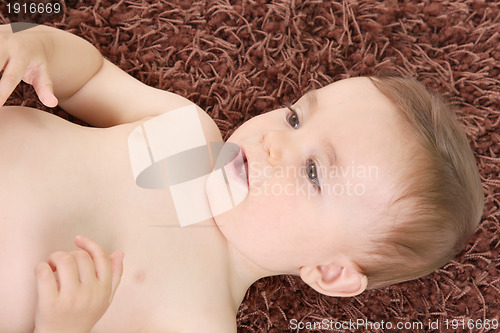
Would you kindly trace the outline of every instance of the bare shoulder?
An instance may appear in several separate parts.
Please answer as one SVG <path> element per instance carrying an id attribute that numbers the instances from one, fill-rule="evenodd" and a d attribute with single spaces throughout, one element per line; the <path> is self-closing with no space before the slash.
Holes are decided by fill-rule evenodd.
<path id="1" fill-rule="evenodd" d="M 205 138 L 207 142 L 222 142 L 222 137 L 220 131 L 213 119 L 202 109 L 190 101 L 186 100 L 185 103 L 181 103 L 177 111 L 184 112 L 183 106 L 190 106 L 185 110 L 190 110 L 192 113 L 192 106 L 194 106 L 197 112 L 198 118 L 201 124 Z M 133 123 L 136 124 L 143 123 L 155 118 L 156 117 L 160 118 L 174 110 L 169 109 L 158 115 L 150 116 Z M 184 119 L 181 117 L 174 116 L 174 117 L 169 119 L 169 122 L 173 120 L 181 120 L 186 121 L 194 119 L 192 118 Z"/>
<path id="2" fill-rule="evenodd" d="M 201 123 L 206 137 L 208 141 L 213 142 L 221 142 L 222 140 L 221 132 L 220 131 L 214 120 L 203 110 L 200 107 L 196 106 Z"/>

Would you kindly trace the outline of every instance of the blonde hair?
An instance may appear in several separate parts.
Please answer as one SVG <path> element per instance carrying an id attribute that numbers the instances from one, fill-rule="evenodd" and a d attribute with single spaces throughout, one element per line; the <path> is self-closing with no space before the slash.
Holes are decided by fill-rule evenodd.
<path id="1" fill-rule="evenodd" d="M 368 279 L 368 289 L 373 289 L 417 278 L 428 274 L 447 263 L 463 249 L 475 230 L 481 218 L 484 202 L 482 187 L 474 157 L 464 132 L 460 127 L 454 113 L 441 97 L 429 91 L 415 79 L 393 75 L 376 75 L 370 77 L 372 82 L 399 110 L 405 122 L 409 127 L 418 145 L 411 152 L 411 157 L 401 172 L 401 178 L 398 183 L 404 185 L 389 206 L 390 222 L 386 228 L 379 228 L 365 253 L 354 259 Z"/>

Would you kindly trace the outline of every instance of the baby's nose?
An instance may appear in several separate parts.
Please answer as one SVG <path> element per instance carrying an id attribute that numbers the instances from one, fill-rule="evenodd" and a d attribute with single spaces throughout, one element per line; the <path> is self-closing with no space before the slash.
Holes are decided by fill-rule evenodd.
<path id="1" fill-rule="evenodd" d="M 268 131 L 263 136 L 263 147 L 267 154 L 267 159 L 269 164 L 274 166 L 280 162 L 283 157 L 283 147 L 285 143 L 284 140 L 283 133 L 276 131 Z"/>

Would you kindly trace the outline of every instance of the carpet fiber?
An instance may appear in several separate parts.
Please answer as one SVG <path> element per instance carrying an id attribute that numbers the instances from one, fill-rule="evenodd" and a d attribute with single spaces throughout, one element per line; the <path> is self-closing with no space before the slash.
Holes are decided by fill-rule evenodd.
<path id="1" fill-rule="evenodd" d="M 433 332 L 481 332 L 479 323 L 500 318 L 499 252 L 500 248 L 500 132 L 499 127 L 500 85 L 500 12 L 498 2 L 477 0 L 437 1 L 285 1 L 238 0 L 180 1 L 151 0 L 93 1 L 65 1 L 62 14 L 33 18 L 72 32 L 90 41 L 111 61 L 144 83 L 182 95 L 205 109 L 214 118 L 226 139 L 241 124 L 252 117 L 297 99 L 306 92 L 343 78 L 371 74 L 377 69 L 388 68 L 415 77 L 433 90 L 442 93 L 457 109 L 457 116 L 469 137 L 482 177 L 486 205 L 481 224 L 465 250 L 453 261 L 427 277 L 345 299 L 324 297 L 314 292 L 297 278 L 288 276 L 268 278 L 256 282 L 249 290 L 237 316 L 238 332 L 298 332 L 290 327 L 291 320 L 314 323 L 327 319 L 337 324 L 335 332 L 382 332 L 382 320 L 388 325 L 420 323 Z M 46 109 L 37 100 L 31 88 L 21 84 L 8 102 Z M 338 325 L 365 319 L 373 328 L 346 326 L 342 329 Z M 5 14 L 5 5 L 1 5 L 4 23 L 20 18 Z M 49 111 L 79 123 L 59 109 Z M 408 327 L 399 332 L 419 332 L 424 330 Z M 324 332 L 330 330 L 324 329 L 305 329 L 300 332 Z"/>

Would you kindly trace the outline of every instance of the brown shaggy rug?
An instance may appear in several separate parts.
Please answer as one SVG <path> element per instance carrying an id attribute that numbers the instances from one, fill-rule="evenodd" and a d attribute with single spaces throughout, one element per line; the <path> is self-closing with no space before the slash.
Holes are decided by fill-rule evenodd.
<path id="1" fill-rule="evenodd" d="M 111 61 L 144 83 L 182 95 L 204 108 L 215 120 L 226 138 L 245 120 L 277 107 L 283 102 L 296 100 L 305 92 L 343 78 L 369 74 L 380 68 L 391 68 L 414 77 L 445 96 L 457 107 L 457 115 L 471 142 L 482 177 L 486 203 L 482 222 L 465 250 L 453 261 L 427 277 L 349 298 L 331 298 L 318 295 L 297 278 L 289 276 L 266 278 L 255 283 L 249 290 L 237 316 L 239 332 L 382 332 L 391 327 L 393 332 L 493 332 L 492 324 L 500 319 L 500 280 L 499 276 L 500 220 L 500 90 L 500 11 L 498 2 L 481 0 L 435 1 L 391 1 L 243 0 L 215 0 L 199 1 L 177 0 L 93 0 L 65 0 L 62 14 L 21 16 L 7 13 L 5 1 L 0 5 L 3 23 L 22 20 L 46 24 L 70 31 L 90 41 Z M 37 100 L 31 87 L 21 84 L 7 104 L 22 104 L 47 110 Z M 328 327 L 302 330 L 292 323 L 317 323 L 328 319 Z M 78 123 L 59 109 L 49 110 Z M 407 328 L 396 329 L 398 321 Z M 365 325 L 349 326 L 360 321 Z"/>

